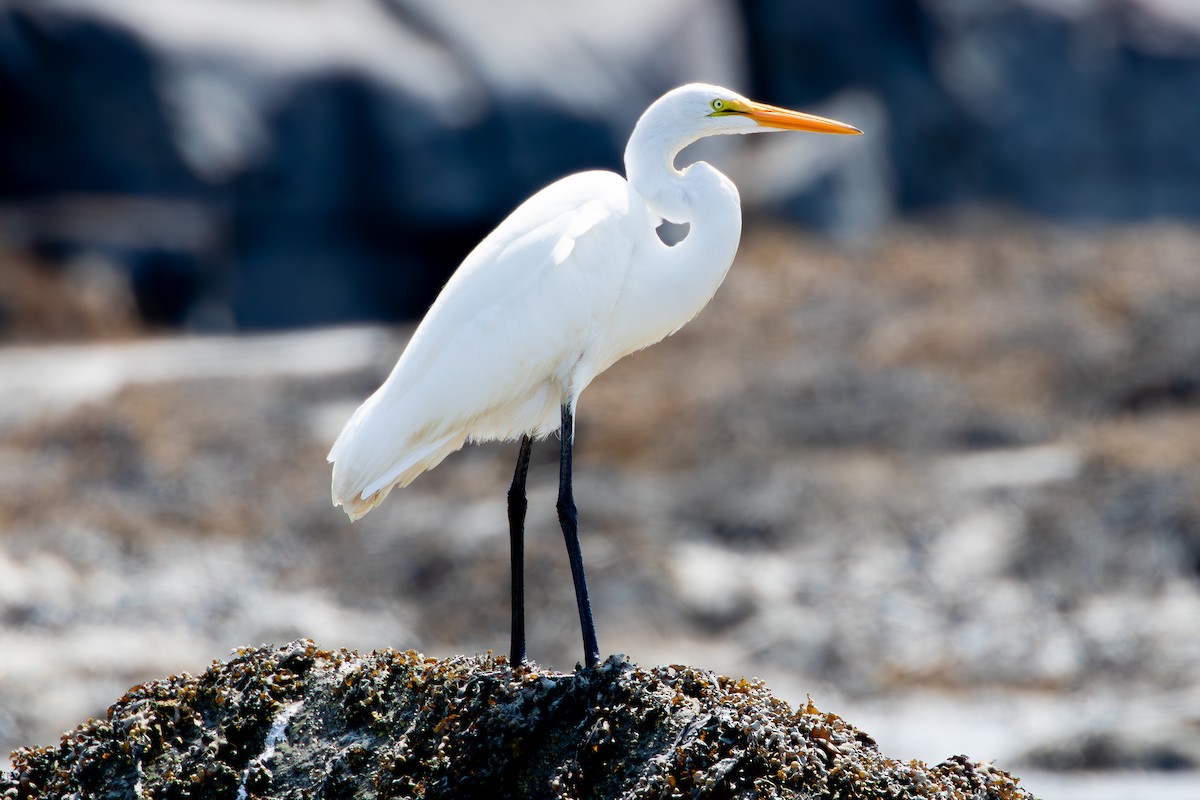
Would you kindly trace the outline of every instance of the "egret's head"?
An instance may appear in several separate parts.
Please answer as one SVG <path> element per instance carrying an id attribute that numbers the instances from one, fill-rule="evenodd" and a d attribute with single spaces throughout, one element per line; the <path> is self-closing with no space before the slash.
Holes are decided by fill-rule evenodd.
<path id="1" fill-rule="evenodd" d="M 810 114 L 780 108 L 756 102 L 725 88 L 709 84 L 693 83 L 672 90 L 653 103 L 640 118 L 633 131 L 625 152 L 626 175 L 647 174 L 663 165 L 673 168 L 676 155 L 689 144 L 707 136 L 790 130 L 843 134 L 861 134 L 860 130 L 850 125 Z"/>
<path id="2" fill-rule="evenodd" d="M 811 114 L 777 107 L 726 94 L 714 96 L 709 102 L 709 118 L 740 126 L 746 131 L 763 130 L 792 130 L 822 133 L 858 135 L 863 132 L 857 128 L 841 122 Z"/>
<path id="3" fill-rule="evenodd" d="M 860 130 L 850 125 L 807 113 L 789 110 L 756 102 L 725 88 L 709 84 L 694 83 L 672 90 L 657 101 L 646 111 L 646 117 L 654 117 L 666 125 L 695 138 L 720 134 L 768 132 L 774 130 L 792 130 L 840 134 L 861 134 Z"/>

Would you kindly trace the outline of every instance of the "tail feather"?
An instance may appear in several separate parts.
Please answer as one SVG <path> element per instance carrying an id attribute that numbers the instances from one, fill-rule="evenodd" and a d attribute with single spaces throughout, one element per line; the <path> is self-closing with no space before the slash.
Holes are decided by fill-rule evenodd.
<path id="1" fill-rule="evenodd" d="M 352 523 L 359 520 L 383 501 L 390 492 L 391 486 L 366 498 L 356 496 L 349 498 L 339 498 L 335 493 L 333 501 L 334 507 L 341 506 Z"/>
<path id="2" fill-rule="evenodd" d="M 465 435 L 453 433 L 430 441 L 413 443 L 398 449 L 396 457 L 381 474 L 365 473 L 353 468 L 355 449 L 350 438 L 344 444 L 341 436 L 329 456 L 334 465 L 331 491 L 333 504 L 342 507 L 352 521 L 359 519 L 382 502 L 391 489 L 406 486 L 423 472 L 437 465 L 450 453 L 460 448 L 465 440 Z M 369 446 L 378 447 L 380 443 L 372 441 Z"/>

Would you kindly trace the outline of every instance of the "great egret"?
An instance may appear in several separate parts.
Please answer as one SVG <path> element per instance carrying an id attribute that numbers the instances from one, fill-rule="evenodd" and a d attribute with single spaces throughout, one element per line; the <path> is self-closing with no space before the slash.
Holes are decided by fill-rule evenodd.
<path id="1" fill-rule="evenodd" d="M 857 128 L 825 118 L 758 103 L 722 87 L 696 83 L 677 88 L 654 102 L 638 120 L 624 153 L 628 180 L 606 170 L 578 173 L 555 182 L 524 202 L 468 255 L 424 317 L 387 380 L 353 414 L 331 449 L 333 501 L 355 521 L 380 503 L 393 488 L 403 487 L 469 441 L 521 439 L 508 501 L 512 571 L 512 664 L 524 661 L 523 552 L 526 477 L 533 440 L 560 430 L 558 516 L 566 543 L 580 617 L 586 666 L 595 666 L 599 656 L 579 541 L 571 481 L 574 416 L 579 395 L 598 374 L 622 357 L 657 342 L 679 329 L 708 303 L 729 270 L 739 242 L 741 226 L 739 193 L 727 177 L 702 160 L 677 170 L 673 160 L 684 147 L 706 136 L 788 130 L 843 134 L 861 134 Z M 687 236 L 675 246 L 664 245 L 655 232 L 662 220 L 689 225 Z"/>

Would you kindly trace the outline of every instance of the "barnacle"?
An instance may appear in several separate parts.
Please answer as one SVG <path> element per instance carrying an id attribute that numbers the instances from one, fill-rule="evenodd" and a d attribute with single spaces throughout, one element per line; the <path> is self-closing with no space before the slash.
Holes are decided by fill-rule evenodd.
<path id="1" fill-rule="evenodd" d="M 755 679 L 724 677 L 682 665 L 644 669 L 615 656 L 597 667 L 564 674 L 525 665 L 514 668 L 494 654 L 433 659 L 411 651 L 380 650 L 365 654 L 321 649 L 308 640 L 280 647 L 240 648 L 229 662 L 215 664 L 201 676 L 185 675 L 132 688 L 101 721 L 92 720 L 65 735 L 58 747 L 17 750 L 11 772 L 0 775 L 0 798 L 72 795 L 128 796 L 137 782 L 146 796 L 236 796 L 240 788 L 252 796 L 399 797 L 527 796 L 651 798 L 714 794 L 739 797 L 944 798 L 1023 800 L 1030 797 L 1009 774 L 960 756 L 934 766 L 885 758 L 871 738 L 835 715 L 820 711 L 811 698 L 795 711 Z"/>

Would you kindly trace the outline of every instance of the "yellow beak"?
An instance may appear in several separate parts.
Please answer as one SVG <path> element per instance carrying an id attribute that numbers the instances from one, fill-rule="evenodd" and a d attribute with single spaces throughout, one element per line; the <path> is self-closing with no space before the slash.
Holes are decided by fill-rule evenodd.
<path id="1" fill-rule="evenodd" d="M 751 102 L 745 114 L 762 126 L 781 129 L 805 131 L 821 133 L 855 135 L 862 134 L 861 130 L 853 126 L 827 118 L 755 102 Z"/>

